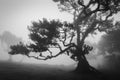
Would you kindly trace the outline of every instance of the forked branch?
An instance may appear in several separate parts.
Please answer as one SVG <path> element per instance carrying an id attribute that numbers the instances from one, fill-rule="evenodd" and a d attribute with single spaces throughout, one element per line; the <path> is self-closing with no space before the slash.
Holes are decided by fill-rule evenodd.
<path id="1" fill-rule="evenodd" d="M 42 57 L 38 56 L 34 56 L 26 55 L 30 58 L 34 58 L 40 60 L 47 60 L 53 58 L 55 58 L 60 55 L 64 53 L 70 49 L 72 47 L 76 47 L 74 44 L 70 46 L 61 51 L 55 55 L 52 55 L 52 54 L 45 57 L 46 56 Z"/>

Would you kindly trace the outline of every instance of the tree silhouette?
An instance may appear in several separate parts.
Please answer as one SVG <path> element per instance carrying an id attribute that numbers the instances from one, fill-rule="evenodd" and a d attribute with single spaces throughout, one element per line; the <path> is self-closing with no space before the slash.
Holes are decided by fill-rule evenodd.
<path id="1" fill-rule="evenodd" d="M 53 1 L 58 3 L 58 6 L 61 11 L 64 11 L 69 13 L 73 15 L 73 26 L 75 27 L 77 36 L 76 42 L 77 40 L 77 47 L 74 53 L 77 54 L 78 59 L 80 59 L 78 63 L 78 67 L 76 69 L 77 72 L 83 72 L 92 70 L 86 59 L 84 53 L 85 55 L 84 49 L 83 51 L 84 46 L 84 42 L 86 38 L 90 33 L 95 33 L 93 32 L 97 30 L 99 31 L 103 31 L 107 32 L 112 29 L 115 25 L 113 25 L 113 19 L 111 17 L 115 14 L 120 10 L 120 1 L 118 0 L 88 0 L 86 3 L 86 0 L 53 0 Z M 88 51 L 87 48 L 86 51 Z M 84 62 L 81 62 L 82 61 Z"/>
<path id="2" fill-rule="evenodd" d="M 58 3 L 58 6 L 61 11 L 65 11 L 73 15 L 73 23 L 61 22 L 58 20 L 53 20 L 49 21 L 45 19 L 42 20 L 44 21 L 34 22 L 31 24 L 33 25 L 28 27 L 28 28 L 30 32 L 29 36 L 30 38 L 33 42 L 26 46 L 26 50 L 27 49 L 31 52 L 38 52 L 41 54 L 38 56 L 30 56 L 28 53 L 24 55 L 28 55 L 26 56 L 31 57 L 41 60 L 45 60 L 49 59 L 54 58 L 62 54 L 66 54 L 72 58 L 73 60 L 78 61 L 78 65 L 75 71 L 76 72 L 81 73 L 96 72 L 96 70 L 92 67 L 89 64 L 85 56 L 86 55 L 90 53 L 88 52 L 92 50 L 92 46 L 86 45 L 85 42 L 86 36 L 87 38 L 89 34 L 94 34 L 96 30 L 108 32 L 109 30 L 113 29 L 115 25 L 113 23 L 114 18 L 110 18 L 114 15 L 112 14 L 116 14 L 120 9 L 120 1 L 118 0 L 90 0 L 86 3 L 85 1 L 87 0 L 53 0 L 53 1 Z M 57 49 L 58 51 L 59 52 L 54 55 L 51 49 Z M 48 54 L 46 57 L 44 54 L 46 51 Z M 12 50 L 10 51 L 13 51 L 13 49 L 11 48 Z M 19 54 L 23 54 L 22 52 Z M 10 53 L 11 55 L 11 52 Z"/>

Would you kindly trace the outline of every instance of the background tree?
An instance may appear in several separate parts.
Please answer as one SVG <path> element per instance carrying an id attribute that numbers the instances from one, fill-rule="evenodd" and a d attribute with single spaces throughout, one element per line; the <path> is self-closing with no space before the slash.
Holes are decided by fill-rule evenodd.
<path id="1" fill-rule="evenodd" d="M 58 7 L 59 7 L 61 11 L 66 11 L 73 15 L 73 24 L 65 22 L 61 23 L 60 21 L 52 20 L 53 21 L 48 21 L 45 19 L 42 20 L 44 21 L 34 22 L 33 21 L 32 26 L 29 27 L 30 34 L 29 36 L 30 38 L 33 42 L 29 45 L 26 47 L 30 50 L 29 51 L 35 52 L 39 52 L 40 54 L 38 57 L 26 55 L 29 57 L 33 57 L 40 60 L 45 60 L 53 58 L 58 56 L 64 53 L 66 54 L 76 61 L 78 61 L 78 65 L 75 71 L 78 72 L 88 72 L 95 72 L 96 70 L 92 67 L 89 64 L 85 56 L 87 54 L 92 50 L 92 47 L 88 45 L 85 44 L 85 40 L 87 36 L 88 37 L 89 34 L 94 34 L 96 30 L 100 31 L 104 31 L 107 32 L 113 28 L 114 28 L 113 19 L 114 18 L 109 18 L 113 16 L 112 15 L 117 13 L 120 9 L 119 10 L 120 2 L 119 0 L 90 0 L 86 2 L 86 0 L 53 0 L 54 2 L 58 2 Z M 51 50 L 51 49 L 55 49 L 60 50 L 54 56 Z M 45 53 L 47 50 L 48 55 L 47 56 L 43 55 L 44 51 Z M 76 41 L 72 41 L 75 40 L 76 38 Z"/>
<path id="2" fill-rule="evenodd" d="M 118 28 L 119 29 L 111 30 L 108 32 L 106 33 L 108 34 L 104 34 L 101 38 L 101 39 L 98 44 L 98 50 L 99 48 L 101 52 L 100 53 L 100 54 L 104 54 L 106 52 L 109 54 L 114 55 L 114 52 L 120 52 L 120 35 L 119 37 L 120 33 L 120 29 Z M 116 25 L 116 27 L 120 26 L 120 23 L 118 22 L 114 25 Z"/>
<path id="3" fill-rule="evenodd" d="M 11 33 L 7 31 L 6 31 L 1 35 L 0 36 L 1 46 L 5 47 L 4 48 L 4 51 L 7 52 L 11 51 L 10 50 L 10 46 L 12 45 L 15 45 L 19 43 L 21 40 L 22 42 L 22 39 L 17 37 Z M 9 57 L 8 61 L 12 61 L 12 57 L 9 53 Z"/>
<path id="4" fill-rule="evenodd" d="M 103 58 L 105 66 L 104 69 L 109 70 L 112 72 L 115 72 L 113 73 L 118 74 L 120 71 L 119 72 L 120 62 L 120 29 L 117 29 L 109 31 L 107 34 L 102 35 L 102 36 L 99 42 L 97 47 L 98 49 L 98 55 L 103 55 Z M 117 22 L 116 25 L 119 26 L 120 26 L 119 22 Z"/>

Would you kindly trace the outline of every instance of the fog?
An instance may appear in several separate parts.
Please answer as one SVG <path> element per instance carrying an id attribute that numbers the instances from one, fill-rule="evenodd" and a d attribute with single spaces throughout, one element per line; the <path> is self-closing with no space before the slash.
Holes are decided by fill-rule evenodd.
<path id="1" fill-rule="evenodd" d="M 93 50 L 91 55 L 89 55 L 88 60 L 89 58 L 88 62 L 89 61 L 91 65 L 92 65 L 98 69 L 99 69 L 112 74 L 116 73 L 120 73 L 119 66 L 120 68 L 120 44 L 119 40 L 120 42 L 120 36 L 119 38 L 120 32 L 119 28 L 118 30 L 112 31 L 107 34 L 102 35 L 99 42 L 96 44 L 92 44 L 94 48 L 94 50 Z"/>
<path id="2" fill-rule="evenodd" d="M 12 60 L 12 62 L 16 62 L 22 64 L 32 64 L 40 66 L 44 66 L 55 67 L 61 70 L 69 70 L 67 71 L 71 70 L 75 69 L 75 68 L 77 65 L 77 63 L 72 60 L 66 55 L 62 55 L 54 59 L 49 60 L 45 61 L 33 59 L 34 58 L 29 58 L 25 56 L 18 54 L 20 55 L 14 55 L 12 56 L 8 55 L 8 51 L 10 50 L 9 47 L 11 45 L 13 45 L 18 43 L 23 40 L 22 39 L 7 31 L 4 32 L 4 33 L 0 35 L 0 61 L 9 61 L 10 63 L 10 57 Z M 104 45 L 100 45 L 98 41 L 98 43 L 94 42 L 90 43 L 92 42 L 85 42 L 88 44 L 93 46 L 93 51 L 91 51 L 89 55 L 86 55 L 87 58 L 89 63 L 94 67 L 100 70 L 106 71 L 119 72 L 120 62 L 119 63 L 120 57 L 120 53 L 116 51 L 115 53 L 115 51 L 111 54 L 106 51 L 100 49 L 99 46 L 103 46 Z M 99 41 L 102 40 L 101 38 Z"/>
<path id="3" fill-rule="evenodd" d="M 69 69 L 73 69 L 75 66 L 74 67 L 75 62 L 72 60 L 66 55 L 62 55 L 54 59 L 49 60 L 45 61 L 41 60 L 37 60 L 33 58 L 29 58 L 20 54 L 16 55 L 9 55 L 8 53 L 10 50 L 10 45 L 14 45 L 20 42 L 20 41 L 24 42 L 22 39 L 16 36 L 10 32 L 9 31 L 5 31 L 4 33 L 0 35 L 0 59 L 1 61 L 16 62 L 21 64 L 22 63 L 30 64 L 41 65 L 46 65 L 44 64 L 49 65 L 53 65 L 57 67 L 57 68 L 69 70 Z M 56 52 L 55 50 L 54 52 Z"/>

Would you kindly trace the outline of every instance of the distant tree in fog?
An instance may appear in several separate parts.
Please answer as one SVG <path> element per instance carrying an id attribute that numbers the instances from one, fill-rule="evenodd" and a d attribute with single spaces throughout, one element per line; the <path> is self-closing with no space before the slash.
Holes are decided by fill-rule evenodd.
<path id="1" fill-rule="evenodd" d="M 116 29 L 118 30 L 112 30 L 108 32 L 106 32 L 108 33 L 102 36 L 100 41 L 99 42 L 98 47 L 101 52 L 102 53 L 103 53 L 104 55 L 105 51 L 109 53 L 110 54 L 112 54 L 114 52 L 120 52 L 120 29 Z M 120 27 L 120 23 L 118 24 L 116 25 Z"/>
<path id="2" fill-rule="evenodd" d="M 5 42 L 8 46 L 17 44 L 18 43 L 21 41 L 22 41 L 22 39 L 17 37 L 10 32 L 8 31 L 7 31 L 3 32 L 3 33 L 0 37 L 1 42 Z"/>
<path id="3" fill-rule="evenodd" d="M 10 32 L 8 31 L 4 31 L 2 35 L 0 35 L 1 46 L 6 45 L 4 48 L 5 53 L 6 52 L 9 52 L 10 51 L 10 47 L 11 45 L 15 45 L 18 44 L 21 40 L 22 42 L 22 39 L 17 37 Z M 13 56 L 9 55 L 9 61 L 12 61 L 12 57 Z"/>
<path id="4" fill-rule="evenodd" d="M 120 29 L 115 29 L 117 30 L 112 30 L 102 36 L 100 41 L 99 42 L 98 47 L 99 51 L 98 52 L 99 54 L 104 56 L 104 59 L 103 59 L 105 63 L 106 69 L 107 71 L 107 69 L 111 71 L 111 72 L 114 71 L 115 73 L 119 72 L 120 74 L 119 66 L 120 68 Z M 117 27 L 120 27 L 120 23 L 118 24 L 117 22 Z"/>

